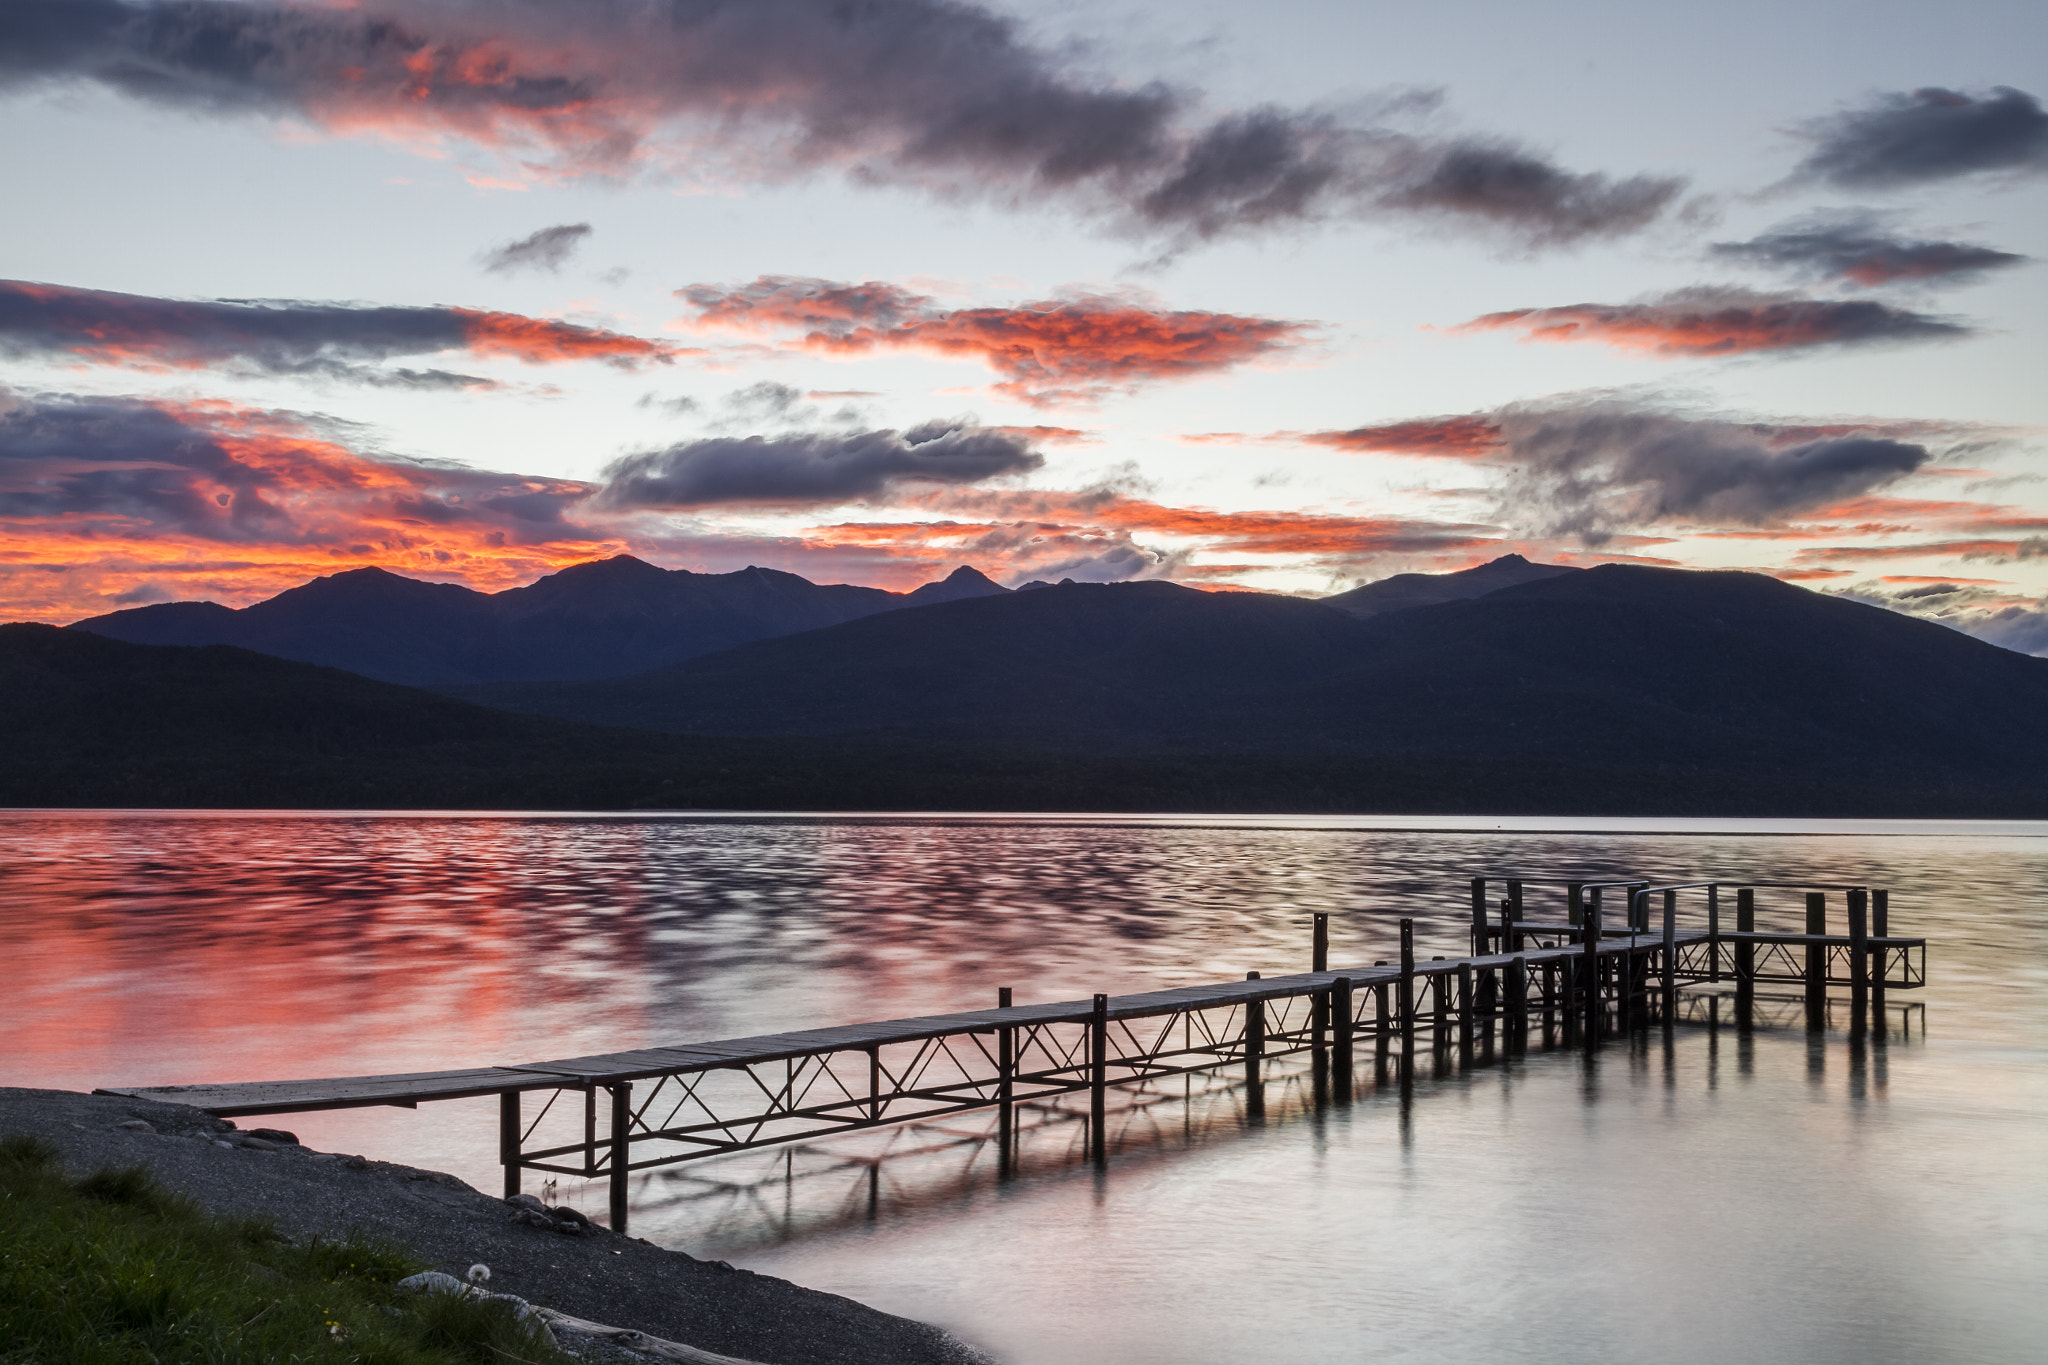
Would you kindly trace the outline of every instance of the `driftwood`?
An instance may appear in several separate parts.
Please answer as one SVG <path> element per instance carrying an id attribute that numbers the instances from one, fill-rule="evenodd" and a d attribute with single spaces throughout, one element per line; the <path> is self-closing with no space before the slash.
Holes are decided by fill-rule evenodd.
<path id="1" fill-rule="evenodd" d="M 533 1312 L 551 1327 L 605 1340 L 630 1350 L 665 1360 L 686 1362 L 690 1365 L 760 1365 L 756 1362 L 715 1353 L 655 1337 L 636 1330 L 610 1326 L 581 1319 L 534 1304 Z"/>

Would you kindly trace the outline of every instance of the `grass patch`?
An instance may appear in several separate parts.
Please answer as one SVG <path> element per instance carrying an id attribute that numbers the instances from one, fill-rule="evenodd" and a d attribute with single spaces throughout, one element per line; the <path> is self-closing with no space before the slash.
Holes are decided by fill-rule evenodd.
<path id="1" fill-rule="evenodd" d="M 18 1135 L 0 1139 L 0 1365 L 185 1365 L 503 1365 L 506 1361 L 567 1365 L 574 1361 L 522 1327 L 504 1305 L 398 1290 L 397 1281 L 425 1267 L 400 1249 L 357 1239 L 296 1245 L 261 1220 L 216 1218 L 161 1188 L 144 1168 L 103 1169 L 76 1181 L 66 1176 L 50 1143 Z"/>

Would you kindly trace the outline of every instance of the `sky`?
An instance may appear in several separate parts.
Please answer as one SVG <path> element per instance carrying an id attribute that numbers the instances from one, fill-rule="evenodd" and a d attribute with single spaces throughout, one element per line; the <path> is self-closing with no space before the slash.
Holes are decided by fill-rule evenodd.
<path id="1" fill-rule="evenodd" d="M 611 553 L 712 573 L 756 565 L 902 591 L 970 563 L 1001 582 L 1163 578 L 1199 587 L 1321 595 L 1400 572 L 1457 570 L 1497 557 L 1748 569 L 1937 619 L 2012 648 L 2048 654 L 2048 7 L 2017 3 L 1436 4 L 837 3 L 832 0 L 0 0 L 0 174 L 0 618 L 60 622 L 162 600 L 250 603 L 317 576 L 369 565 L 494 592 Z"/>

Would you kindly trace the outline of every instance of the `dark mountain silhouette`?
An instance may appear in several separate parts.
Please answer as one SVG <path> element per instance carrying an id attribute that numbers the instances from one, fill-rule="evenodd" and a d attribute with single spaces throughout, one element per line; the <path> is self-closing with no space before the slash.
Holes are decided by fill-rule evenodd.
<path id="1" fill-rule="evenodd" d="M 1163 584 L 1070 585 L 864 620 L 740 648 L 629 679 L 461 689 L 468 699 L 559 717 L 683 733 L 892 739 L 961 746 L 1030 744 L 1098 755 L 1144 752 L 1447 766 L 1521 773 L 1490 808 L 1521 809 L 1548 790 L 1564 807 L 1619 810 L 1664 786 L 1682 806 L 1706 791 L 1743 805 L 1746 788 L 1784 808 L 1921 809 L 1929 802 L 2048 805 L 2048 664 L 1935 625 L 1752 575 L 1606 566 L 1500 589 L 1481 598 L 1356 620 L 1324 604 L 1246 594 L 1207 594 Z"/>
<path id="2" fill-rule="evenodd" d="M 75 623 L 72 628 L 144 645 L 233 645 L 288 659 L 339 667 L 379 680 L 415 684 L 607 677 L 635 673 L 756 640 L 813 629 L 905 607 L 1007 592 L 969 567 L 906 595 L 851 585 L 817 585 L 797 575 L 757 567 L 722 575 L 660 569 L 628 555 L 562 569 L 527 586 L 489 594 L 366 568 L 323 577 L 238 611 L 210 603 L 173 603 L 126 610 Z"/>
<path id="3" fill-rule="evenodd" d="M 447 689 L 502 710 L 232 648 L 144 647 L 49 626 L 0 627 L 0 804 L 1340 811 L 2048 817 L 2048 661 L 2006 651 L 1938 625 L 1751 575 L 1605 566 L 1361 620 L 1322 603 L 1253 594 L 1210 594 L 1159 583 L 1064 585 L 885 612 L 614 679 Z M 466 598 L 389 576 L 371 585 L 423 613 Z M 330 613 L 337 630 L 374 628 L 374 604 L 358 619 Z"/>
<path id="4" fill-rule="evenodd" d="M 1367 638 L 1360 623 L 1317 602 L 1258 594 L 1204 592 L 1161 582 L 1068 584 L 990 598 L 961 601 L 762 642 L 637 676 L 580 683 L 503 684 L 445 689 L 449 695 L 519 710 L 650 729 L 709 734 L 896 734 L 965 739 L 993 736 L 1042 742 L 1124 743 L 1182 737 L 1188 717 L 1219 715 L 1288 687 L 1364 662 Z"/>
<path id="5" fill-rule="evenodd" d="M 1568 566 L 1534 564 L 1517 554 L 1509 554 L 1467 570 L 1444 574 L 1403 573 L 1321 599 L 1323 603 L 1361 619 L 1400 610 L 1480 597 L 1504 588 L 1578 571 Z"/>

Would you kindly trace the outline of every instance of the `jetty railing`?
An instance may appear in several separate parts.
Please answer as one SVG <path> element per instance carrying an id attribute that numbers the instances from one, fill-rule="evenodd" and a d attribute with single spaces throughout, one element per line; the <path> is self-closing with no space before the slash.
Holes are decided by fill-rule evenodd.
<path id="1" fill-rule="evenodd" d="M 517 1194 L 526 1170 L 608 1182 L 611 1226 L 626 1229 L 631 1173 L 693 1160 L 995 1107 L 1000 1166 L 1012 1169 L 1018 1107 L 1084 1091 L 1090 1096 L 1089 1157 L 1105 1162 L 1108 1088 L 1226 1067 L 1242 1070 L 1249 1113 L 1261 1113 L 1266 1068 L 1278 1059 L 1310 1055 L 1320 1098 L 1349 1104 L 1361 1048 L 1380 1066 L 1411 1066 L 1423 1036 L 1438 1054 L 1454 1048 L 1465 1062 L 1539 1044 L 1595 1044 L 1614 1032 L 1680 1020 L 1679 990 L 1726 984 L 1740 1001 L 1765 982 L 1802 985 L 1811 1021 L 1831 985 L 1850 985 L 1857 1029 L 1886 992 L 1925 984 L 1925 940 L 1889 936 L 1887 893 L 1861 886 L 1793 887 L 1761 882 L 1471 878 L 1471 954 L 1418 960 L 1413 919 L 1400 919 L 1398 958 L 1331 971 L 1327 915 L 1315 915 L 1309 972 L 1121 996 L 1018 1006 L 1006 987 L 993 1009 L 468 1070 L 326 1080 L 119 1088 L 102 1091 L 191 1104 L 224 1118 L 497 1095 L 505 1193 Z M 1804 934 L 1756 930 L 1755 890 L 1792 888 L 1806 896 Z M 1563 888 L 1563 920 L 1536 919 L 1525 897 L 1529 887 Z M 1827 933 L 1827 892 L 1843 892 L 1849 933 Z M 1681 895 L 1704 899 L 1704 924 L 1680 926 Z M 1722 890 L 1734 892 L 1735 928 L 1721 925 Z M 535 1140 L 552 1117 L 557 1140 Z M 1620 912 L 1612 929 L 1603 922 L 1608 903 Z M 1496 906 L 1489 893 L 1496 881 L 1507 891 Z M 531 1113 L 525 1097 L 547 1095 Z"/>

